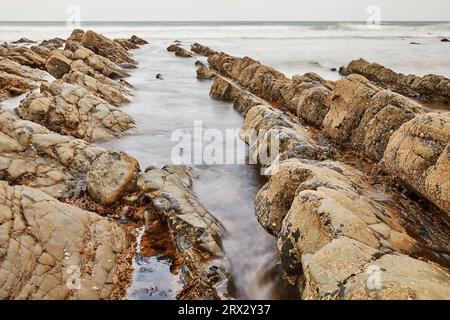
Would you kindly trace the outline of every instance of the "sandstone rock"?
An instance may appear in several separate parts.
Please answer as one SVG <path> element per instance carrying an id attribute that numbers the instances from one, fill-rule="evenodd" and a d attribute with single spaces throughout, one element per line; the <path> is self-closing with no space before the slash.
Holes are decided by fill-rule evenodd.
<path id="1" fill-rule="evenodd" d="M 108 77 L 115 79 L 119 78 L 123 78 L 129 76 L 127 72 L 116 64 L 106 58 L 96 54 L 92 51 L 83 47 L 79 47 L 73 54 L 73 60 L 80 60 L 84 62 L 82 65 L 85 69 L 86 65 Z M 74 61 L 72 64 L 76 63 L 74 67 L 71 65 L 71 69 L 75 70 L 80 68 L 80 62 Z M 92 76 L 92 74 L 88 72 L 83 72 Z"/>
<path id="2" fill-rule="evenodd" d="M 310 159 L 316 158 L 319 152 L 320 148 L 314 141 L 306 130 L 302 126 L 298 126 L 280 111 L 264 105 L 258 105 L 250 109 L 246 114 L 245 119 L 240 132 L 241 137 L 249 146 L 249 155 L 252 163 L 258 163 L 264 166 L 270 166 L 273 162 L 295 157 Z"/>
<path id="3" fill-rule="evenodd" d="M 0 299 L 51 299 L 55 300 L 70 299 L 106 299 L 111 298 L 114 286 L 118 284 L 118 272 L 126 262 L 123 257 L 128 246 L 124 231 L 114 224 L 95 214 L 62 203 L 33 188 L 21 186 L 9 186 L 6 182 L 0 181 L 0 255 L 2 262 L 0 266 Z M 80 276 L 79 283 L 75 280 L 78 272 Z M 72 290 L 79 285 L 79 290 Z"/>
<path id="4" fill-rule="evenodd" d="M 16 184 L 22 184 L 39 189 L 53 197 L 60 199 L 74 197 L 83 192 L 85 176 L 92 161 L 105 152 L 104 149 L 92 146 L 82 140 L 57 134 L 33 122 L 18 119 L 8 112 L 0 108 L 0 179 Z"/>
<path id="5" fill-rule="evenodd" d="M 68 83 L 75 84 L 81 86 L 115 106 L 119 106 L 130 102 L 130 98 L 133 94 L 131 90 L 128 85 L 117 82 L 108 78 L 97 72 L 93 72 L 93 76 L 77 71 L 71 71 L 63 77 L 63 80 Z"/>
<path id="6" fill-rule="evenodd" d="M 24 65 L 22 65 L 12 60 L 3 58 L 0 58 L 0 71 L 14 75 L 29 79 L 35 81 L 37 81 L 42 80 L 43 76 L 43 72 L 40 72 L 40 70 L 36 70 Z"/>
<path id="7" fill-rule="evenodd" d="M 191 45 L 191 51 L 197 54 L 202 55 L 208 57 L 212 55 L 218 53 L 208 47 L 202 45 L 198 43 L 195 43 Z"/>
<path id="8" fill-rule="evenodd" d="M 234 84 L 226 80 L 225 78 L 221 77 L 216 77 L 213 82 L 211 87 L 210 94 L 213 98 L 219 99 L 225 101 L 233 101 L 236 96 L 240 91 L 240 89 Z"/>
<path id="9" fill-rule="evenodd" d="M 108 139 L 121 134 L 134 126 L 134 120 L 126 114 L 97 96 L 92 94 L 86 89 L 82 87 L 62 82 L 63 81 L 59 80 L 52 83 L 45 83 L 41 84 L 41 92 L 34 92 L 29 94 L 20 104 L 16 111 L 21 118 L 26 120 L 30 120 L 45 126 L 51 130 L 64 134 L 70 135 L 90 141 Z"/>
<path id="10" fill-rule="evenodd" d="M 208 68 L 204 66 L 199 66 L 196 72 L 197 74 L 197 78 L 200 79 L 212 79 L 216 77 L 216 75 L 213 71 Z"/>
<path id="11" fill-rule="evenodd" d="M 143 45 L 148 44 L 148 40 L 147 42 L 146 40 L 135 35 L 132 35 L 130 39 L 128 40 L 135 44 L 139 45 Z"/>
<path id="12" fill-rule="evenodd" d="M 221 299 L 226 298 L 230 274 L 230 264 L 222 248 L 221 239 L 225 232 L 219 221 L 213 217 L 194 195 L 191 190 L 192 184 L 191 176 L 184 167 L 170 165 L 161 169 L 155 168 L 148 168 L 145 173 L 138 178 L 138 186 L 151 200 L 157 211 L 167 219 L 169 229 L 174 239 L 180 259 L 182 271 L 181 275 L 187 284 L 187 290 L 200 292 L 202 296 L 196 298 L 207 299 Z M 184 296 L 183 291 L 180 296 Z"/>
<path id="13" fill-rule="evenodd" d="M 419 99 L 435 101 L 443 103 L 450 103 L 450 80 L 446 77 L 430 74 L 422 77 L 410 74 L 411 75 L 406 75 L 394 72 L 394 71 L 376 63 L 370 63 L 363 59 L 351 61 L 347 67 L 347 72 L 352 73 L 361 74 L 370 80 L 375 82 L 385 88 L 394 90 L 405 95 L 419 98 Z"/>
<path id="14" fill-rule="evenodd" d="M 57 49 L 63 46 L 65 42 L 65 40 L 61 38 L 57 37 L 55 37 L 55 38 L 47 40 L 43 40 L 39 45 L 40 46 L 45 47 L 51 50 L 53 49 Z"/>
<path id="15" fill-rule="evenodd" d="M 402 125 L 392 136 L 388 144 L 383 158 L 383 162 L 387 171 L 400 179 L 410 188 L 436 205 L 450 215 L 450 163 L 449 159 L 450 151 L 450 115 L 447 113 L 428 113 L 416 117 Z"/>
<path id="16" fill-rule="evenodd" d="M 118 39 L 117 39 L 112 40 L 122 46 L 125 50 L 136 49 L 140 47 L 136 44 L 127 39 L 120 38 Z"/>
<path id="17" fill-rule="evenodd" d="M 125 49 L 120 45 L 104 36 L 93 31 L 89 30 L 83 36 L 80 42 L 84 45 L 83 46 L 91 50 L 97 54 L 107 58 L 116 64 L 121 63 L 136 63 L 129 55 Z"/>
<path id="18" fill-rule="evenodd" d="M 0 56 L 14 61 L 20 64 L 28 66 L 33 68 L 44 69 L 47 58 L 41 50 L 36 48 L 46 49 L 42 47 L 31 48 L 10 46 L 5 47 L 0 47 Z"/>
<path id="19" fill-rule="evenodd" d="M 192 57 L 192 54 L 188 51 L 185 49 L 181 47 L 177 44 L 171 44 L 167 49 L 167 51 L 171 52 L 175 52 L 175 55 L 181 57 Z"/>
<path id="20" fill-rule="evenodd" d="M 57 53 L 55 52 L 47 61 L 45 67 L 48 72 L 57 79 L 61 79 L 64 75 L 70 71 L 70 66 L 72 62 L 73 61 L 69 59 L 62 54 L 61 53 Z"/>
<path id="21" fill-rule="evenodd" d="M 6 73 L 0 70 L 0 101 L 11 97 L 20 95 L 37 87 L 35 82 L 23 77 L 17 75 Z"/>
<path id="22" fill-rule="evenodd" d="M 330 137 L 339 143 L 349 142 L 355 150 L 360 152 L 373 160 L 378 161 L 382 158 L 385 149 L 391 135 L 403 124 L 424 111 L 421 106 L 398 94 L 380 89 L 363 77 L 358 75 L 351 75 L 335 82 L 333 93 L 329 95 L 326 103 L 329 107 L 329 111 L 325 117 L 323 123 L 324 129 Z"/>
<path id="23" fill-rule="evenodd" d="M 87 177 L 87 186 L 89 194 L 94 198 L 96 202 L 107 204 L 111 204 L 117 201 L 128 191 L 133 190 L 136 186 L 136 182 L 137 176 L 140 170 L 138 162 L 126 153 L 117 150 L 113 150 L 103 154 L 93 162 L 89 169 Z"/>
<path id="24" fill-rule="evenodd" d="M 69 37 L 68 37 L 66 41 L 68 42 L 70 41 L 77 42 L 81 42 L 83 37 L 85 33 L 82 29 L 74 29 Z"/>

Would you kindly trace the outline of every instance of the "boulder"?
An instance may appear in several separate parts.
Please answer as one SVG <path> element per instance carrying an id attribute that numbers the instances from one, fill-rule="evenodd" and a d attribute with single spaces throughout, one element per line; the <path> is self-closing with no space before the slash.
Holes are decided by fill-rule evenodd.
<path id="1" fill-rule="evenodd" d="M 0 299 L 28 299 L 32 300 L 49 299 L 53 300 L 74 299 L 112 299 L 118 287 L 126 286 L 123 273 L 129 266 L 125 258 L 128 245 L 125 232 L 115 224 L 93 213 L 62 203 L 38 190 L 23 186 L 9 186 L 5 181 L 0 181 L 0 260 Z"/>
<path id="2" fill-rule="evenodd" d="M 56 52 L 47 60 L 45 67 L 48 72 L 57 79 L 61 79 L 65 74 L 69 72 L 71 68 L 70 66 L 72 62 L 73 61 L 65 57 L 62 53 Z"/>
<path id="3" fill-rule="evenodd" d="M 199 79 L 212 79 L 216 77 L 217 76 L 215 72 L 205 66 L 199 66 L 196 71 L 198 80 Z"/>
<path id="4" fill-rule="evenodd" d="M 57 37 L 47 40 L 43 40 L 39 45 L 39 46 L 45 47 L 51 50 L 60 48 L 64 45 L 65 41 L 64 39 Z"/>
<path id="5" fill-rule="evenodd" d="M 132 191 L 136 186 L 136 180 L 140 170 L 138 162 L 124 151 L 113 150 L 103 154 L 91 164 L 87 177 L 87 189 L 90 195 L 94 198 L 96 202 L 106 204 L 111 204 L 117 201 L 128 191 Z"/>
<path id="6" fill-rule="evenodd" d="M 213 82 L 211 86 L 210 94 L 213 98 L 225 101 L 233 101 L 236 96 L 240 91 L 240 89 L 233 83 L 229 81 L 222 77 L 216 77 Z"/>
<path id="7" fill-rule="evenodd" d="M 388 144 L 383 158 L 383 162 L 386 170 L 393 175 L 398 178 L 410 188 L 433 203 L 449 215 L 450 213 L 450 116 L 448 113 L 428 113 L 416 117 L 402 125 L 392 136 Z"/>
<path id="8" fill-rule="evenodd" d="M 130 56 L 124 48 L 119 44 L 96 32 L 89 30 L 83 36 L 80 42 L 81 42 L 83 46 L 91 50 L 97 54 L 107 58 L 113 62 L 117 64 L 124 63 L 136 63 Z"/>
<path id="9" fill-rule="evenodd" d="M 0 101 L 7 99 L 11 97 L 18 96 L 37 87 L 34 81 L 17 75 L 11 74 L 1 71 L 0 72 Z"/>

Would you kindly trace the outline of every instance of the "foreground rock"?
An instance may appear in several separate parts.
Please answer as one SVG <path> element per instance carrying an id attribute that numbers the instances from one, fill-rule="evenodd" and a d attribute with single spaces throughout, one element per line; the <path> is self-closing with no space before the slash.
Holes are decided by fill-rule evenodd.
<path id="1" fill-rule="evenodd" d="M 114 150 L 103 154 L 93 162 L 89 169 L 87 177 L 87 190 L 97 203 L 111 204 L 117 201 L 128 191 L 132 191 L 135 187 L 138 174 L 140 170 L 138 162 L 127 154 L 118 150 Z"/>
<path id="2" fill-rule="evenodd" d="M 0 101 L 7 99 L 11 97 L 18 96 L 31 90 L 36 88 L 36 83 L 26 78 L 20 76 L 14 75 L 0 71 Z"/>
<path id="3" fill-rule="evenodd" d="M 186 283 L 182 292 L 178 294 L 180 299 L 222 299 L 227 298 L 230 270 L 229 262 L 222 248 L 221 239 L 225 235 L 225 231 L 219 221 L 213 217 L 192 193 L 192 177 L 185 168 L 178 166 L 167 166 L 161 169 L 151 167 L 146 169 L 145 173 L 138 178 L 138 186 L 152 202 L 157 211 L 167 222 L 170 231 L 174 239 L 181 264 L 181 276 Z"/>
<path id="4" fill-rule="evenodd" d="M 434 101 L 447 104 L 450 103 L 450 80 L 442 76 L 432 74 L 421 77 L 412 74 L 408 75 L 397 73 L 390 69 L 376 63 L 371 63 L 363 59 L 350 61 L 346 69 L 348 73 L 354 73 L 362 75 L 370 80 L 375 82 L 384 87 L 398 92 L 408 96 L 414 97 L 423 100 Z"/>
<path id="5" fill-rule="evenodd" d="M 50 54 L 50 50 L 46 48 L 42 47 L 32 47 L 30 48 L 24 47 L 8 46 L 6 47 L 0 47 L 0 57 L 6 58 L 14 61 L 22 65 L 28 66 L 32 68 L 36 68 L 45 70 L 45 66 L 47 58 Z"/>
<path id="6" fill-rule="evenodd" d="M 34 121 L 54 131 L 62 134 L 69 135 L 89 141 L 94 141 L 112 138 L 121 134 L 134 126 L 134 120 L 126 114 L 90 92 L 82 87 L 65 83 L 59 80 L 52 83 L 43 83 L 39 92 L 30 93 L 20 104 L 16 110 L 18 114 L 22 119 Z"/>
<path id="7" fill-rule="evenodd" d="M 50 299 L 54 300 L 69 299 L 107 299 L 114 298 L 114 288 L 119 285 L 119 275 L 126 267 L 126 249 L 128 245 L 125 232 L 114 224 L 96 214 L 62 203 L 35 189 L 21 186 L 10 186 L 1 180 L 0 185 L 0 262 L 0 299 Z"/>

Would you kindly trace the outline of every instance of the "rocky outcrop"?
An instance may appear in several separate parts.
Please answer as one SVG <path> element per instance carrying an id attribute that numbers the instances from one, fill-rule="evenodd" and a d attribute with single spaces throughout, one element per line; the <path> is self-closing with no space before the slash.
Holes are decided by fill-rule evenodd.
<path id="1" fill-rule="evenodd" d="M 12 60 L 3 58 L 0 58 L 0 71 L 6 73 L 29 79 L 30 80 L 34 81 L 38 81 L 42 80 L 43 76 L 43 72 L 39 70 L 33 69 L 27 66 L 23 65 L 20 64 Z"/>
<path id="2" fill-rule="evenodd" d="M 136 36 L 137 35 L 133 35 L 131 38 L 127 39 L 122 38 L 118 39 L 114 39 L 113 41 L 116 42 L 122 46 L 125 50 L 136 49 L 140 47 L 142 45 L 148 44 L 149 43 L 145 40 Z"/>
<path id="3" fill-rule="evenodd" d="M 411 74 L 407 75 L 397 73 L 390 69 L 376 63 L 371 63 L 363 59 L 350 61 L 346 69 L 347 73 L 354 73 L 362 75 L 370 80 L 375 82 L 385 88 L 393 90 L 402 94 L 423 100 L 434 101 L 447 104 L 450 103 L 450 80 L 442 76 L 431 74 L 422 77 Z"/>
<path id="4" fill-rule="evenodd" d="M 123 78 L 129 76 L 127 72 L 116 64 L 105 57 L 101 56 L 86 48 L 81 46 L 82 47 L 76 47 L 73 53 L 73 61 L 71 65 L 71 70 L 77 70 L 92 76 L 95 73 L 91 70 L 94 70 L 110 78 L 114 79 Z"/>
<path id="5" fill-rule="evenodd" d="M 8 46 L 6 47 L 0 47 L 0 57 L 6 58 L 14 61 L 22 65 L 28 66 L 32 68 L 45 69 L 46 60 L 50 54 L 50 50 L 46 48 L 42 47 L 32 47 L 30 48 L 24 47 Z"/>
<path id="6" fill-rule="evenodd" d="M 7 99 L 11 97 L 18 96 L 31 90 L 37 87 L 36 86 L 35 82 L 23 77 L 1 71 L 0 72 L 0 101 Z"/>
<path id="7" fill-rule="evenodd" d="M 137 64 L 130 56 L 126 50 L 118 43 L 113 41 L 102 35 L 88 29 L 83 35 L 80 41 L 83 46 L 91 50 L 95 53 L 104 57 L 117 64 L 124 63 L 130 63 Z"/>
<path id="8" fill-rule="evenodd" d="M 191 45 L 191 51 L 199 55 L 205 56 L 208 57 L 217 53 L 217 52 L 213 50 L 208 47 L 202 45 L 198 43 L 195 43 Z"/>
<path id="9" fill-rule="evenodd" d="M 441 115 L 426 114 L 421 106 L 396 93 L 383 89 L 361 76 L 352 75 L 335 82 L 326 81 L 312 72 L 290 79 L 251 58 L 238 58 L 221 53 L 208 56 L 208 61 L 217 75 L 210 90 L 215 98 L 233 102 L 234 106 L 245 118 L 243 128 L 265 129 L 276 128 L 286 132 L 286 140 L 280 142 L 281 163 L 272 169 L 270 179 L 255 198 L 255 212 L 262 226 L 277 237 L 282 264 L 290 282 L 296 284 L 303 299 L 446 299 L 449 295 L 448 252 L 447 219 L 439 212 L 418 206 L 415 200 L 398 194 L 391 188 L 379 187 L 388 180 L 374 184 L 365 162 L 351 161 L 348 165 L 340 161 L 322 160 L 333 157 L 349 160 L 343 151 L 331 152 L 316 142 L 328 137 L 337 146 L 348 147 L 369 159 L 379 162 L 382 169 L 388 169 L 387 161 L 391 162 L 390 173 L 412 184 L 439 167 L 434 177 L 434 186 L 442 186 L 443 193 L 434 189 L 433 204 L 442 201 L 446 184 L 445 149 L 447 142 L 445 119 Z M 418 130 L 418 120 L 436 116 L 435 121 L 427 120 L 428 127 Z M 411 169 L 421 167 L 414 156 L 423 157 L 423 175 Z M 320 133 L 300 124 L 306 122 L 321 130 Z M 417 192 L 427 192 L 422 182 Z M 253 141 L 244 138 L 252 151 Z M 414 141 L 414 136 L 420 136 L 422 140 Z M 423 281 L 414 281 L 423 274 Z M 374 276 L 381 280 L 374 285 Z M 291 147 L 299 141 L 300 148 Z M 360 165 L 364 173 L 355 168 Z"/>
<path id="10" fill-rule="evenodd" d="M 136 180 L 140 170 L 138 162 L 126 153 L 118 150 L 113 150 L 103 154 L 93 162 L 89 169 L 87 176 L 87 190 L 97 203 L 112 204 L 121 198 L 126 192 L 134 189 L 136 185 Z"/>
<path id="11" fill-rule="evenodd" d="M 229 262 L 222 248 L 221 239 L 225 234 L 225 230 L 218 220 L 214 218 L 192 193 L 192 175 L 184 167 L 168 165 L 161 169 L 150 167 L 138 178 L 138 186 L 152 202 L 156 210 L 167 222 L 170 231 L 174 239 L 181 264 L 181 277 L 185 280 L 185 285 L 179 297 L 185 299 L 220 299 L 227 298 L 230 270 Z"/>
<path id="12" fill-rule="evenodd" d="M 38 45 L 47 48 L 51 50 L 60 48 L 64 45 L 65 41 L 64 39 L 57 37 L 47 40 L 44 40 Z"/>
<path id="13" fill-rule="evenodd" d="M 387 171 L 400 179 L 412 189 L 436 205 L 448 214 L 450 214 L 450 182 L 449 178 L 450 168 L 450 115 L 447 113 L 427 113 L 419 116 L 402 125 L 392 136 L 384 154 L 383 162 Z"/>
<path id="14" fill-rule="evenodd" d="M 86 188 L 84 180 L 92 161 L 105 152 L 104 149 L 89 145 L 87 142 L 67 136 L 57 134 L 33 122 L 18 119 L 7 111 L 0 108 L 0 178 L 12 184 L 23 184 L 40 190 L 57 199 L 70 198 L 80 194 Z"/>
<path id="15" fill-rule="evenodd" d="M 177 44 L 171 44 L 167 49 L 167 51 L 172 52 L 174 52 L 176 56 L 183 57 L 192 57 L 193 55 L 187 50 L 181 47 Z"/>
<path id="16" fill-rule="evenodd" d="M 201 65 L 196 70 L 198 80 L 199 79 L 211 79 L 215 78 L 217 74 L 210 69 L 205 66 Z"/>
<path id="17" fill-rule="evenodd" d="M 128 245 L 125 232 L 115 224 L 97 215 L 63 203 L 33 188 L 21 186 L 9 186 L 4 180 L 0 182 L 0 299 L 105 299 L 114 298 L 114 287 L 118 285 L 119 275 L 128 266 L 125 257 Z"/>
<path id="18" fill-rule="evenodd" d="M 75 85 L 65 83 L 60 80 L 52 83 L 45 83 L 41 84 L 40 92 L 32 92 L 22 101 L 16 110 L 18 114 L 22 119 L 34 121 L 58 133 L 70 135 L 90 141 L 94 141 L 107 139 L 120 135 L 134 126 L 134 120 L 129 116 L 104 100 L 91 93 L 85 88 Z"/>
<path id="19" fill-rule="evenodd" d="M 115 106 L 120 106 L 129 102 L 133 93 L 128 83 L 120 81 L 120 82 L 115 81 L 97 72 L 91 73 L 92 76 L 79 71 L 72 71 L 63 76 L 63 80 L 68 83 L 77 85 L 85 88 L 94 94 Z"/>
<path id="20" fill-rule="evenodd" d="M 378 161 L 382 158 L 390 136 L 404 123 L 425 112 L 421 106 L 398 94 L 384 90 L 374 85 L 364 77 L 357 75 L 351 75 L 336 82 L 328 102 L 329 110 L 323 121 L 324 131 L 334 140 L 342 144 L 349 142 L 353 148 L 373 160 Z"/>

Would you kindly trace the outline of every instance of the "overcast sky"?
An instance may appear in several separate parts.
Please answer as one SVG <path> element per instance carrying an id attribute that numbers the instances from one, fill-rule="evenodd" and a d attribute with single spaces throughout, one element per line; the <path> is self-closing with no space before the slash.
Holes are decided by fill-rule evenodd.
<path id="1" fill-rule="evenodd" d="M 0 21 L 66 21 L 68 16 L 67 10 L 70 5 L 79 5 L 82 21 L 250 21 L 344 21 L 365 21 L 369 15 L 366 11 L 370 5 L 378 5 L 381 10 L 381 19 L 387 21 L 399 20 L 416 21 L 450 21 L 450 0 L 283 0 L 138 0 L 0 0 Z"/>

